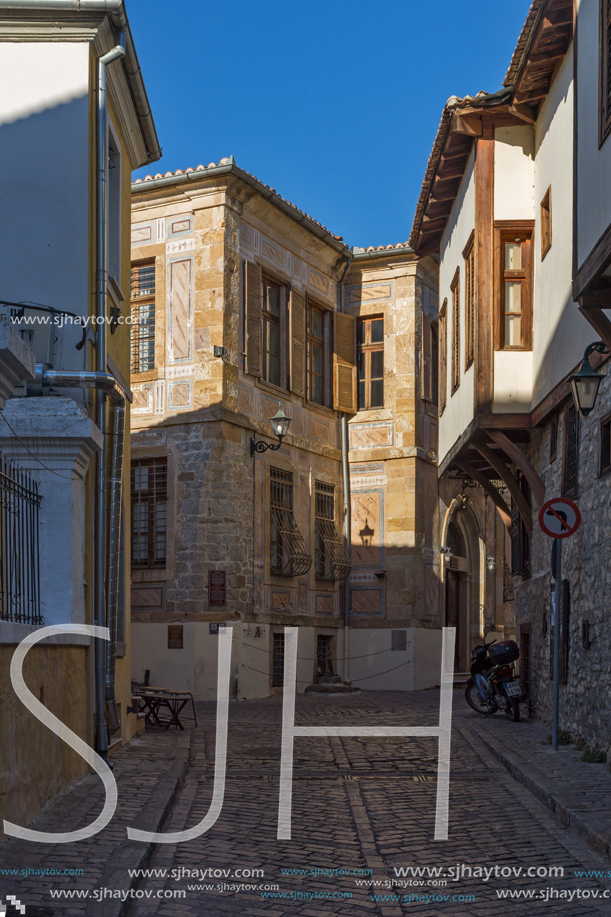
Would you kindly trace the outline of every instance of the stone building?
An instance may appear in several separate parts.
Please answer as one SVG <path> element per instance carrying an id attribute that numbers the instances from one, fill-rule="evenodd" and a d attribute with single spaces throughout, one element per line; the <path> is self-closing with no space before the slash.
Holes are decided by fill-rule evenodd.
<path id="1" fill-rule="evenodd" d="M 440 555 L 436 532 L 436 462 L 435 345 L 437 310 L 434 265 L 404 245 L 378 250 L 355 250 L 227 158 L 216 164 L 138 181 L 133 184 L 132 263 L 132 507 L 132 617 L 135 637 L 134 676 L 141 680 L 148 669 L 152 683 L 192 690 L 197 698 L 215 697 L 218 626 L 230 621 L 234 629 L 232 685 L 236 697 L 262 696 L 281 689 L 284 625 L 299 625 L 298 691 L 331 672 L 364 687 L 424 687 L 439 682 L 441 621 L 437 585 Z M 280 407 L 292 422 L 280 447 L 250 454 L 252 439 L 279 447 L 269 421 Z"/>
<path id="2" fill-rule="evenodd" d="M 559 621 L 560 644 L 560 727 L 577 737 L 610 749 L 611 696 L 606 661 L 611 650 L 607 613 L 608 472 L 611 467 L 609 384 L 603 379 L 594 411 L 580 418 L 569 384 L 589 345 L 599 337 L 611 347 L 611 325 L 605 311 L 610 301 L 611 201 L 608 185 L 611 98 L 607 78 L 610 38 L 605 5 L 573 4 L 567 0 L 534 0 L 500 91 L 448 100 L 431 155 L 410 240 L 418 254 L 439 253 L 440 321 L 440 474 L 462 473 L 485 489 L 511 534 L 511 562 L 523 677 L 535 713 L 551 721 L 553 657 L 551 539 L 542 532 L 537 516 L 544 501 L 558 496 L 575 501 L 581 509 L 582 527 L 564 543 Z M 589 358 L 593 367 L 607 361 L 608 354 L 596 352 Z"/>

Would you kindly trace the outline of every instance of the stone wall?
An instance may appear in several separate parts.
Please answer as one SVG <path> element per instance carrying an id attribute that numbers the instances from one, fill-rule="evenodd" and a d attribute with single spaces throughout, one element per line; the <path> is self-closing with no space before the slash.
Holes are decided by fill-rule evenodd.
<path id="1" fill-rule="evenodd" d="M 609 689 L 609 659 L 611 655 L 611 630 L 609 626 L 608 598 L 611 593 L 611 489 L 608 475 L 599 475 L 599 422 L 611 409 L 611 380 L 607 377 L 602 383 L 596 407 L 590 416 L 580 419 L 578 490 L 575 500 L 581 510 L 582 522 L 575 534 L 562 542 L 562 578 L 570 582 L 570 615 L 568 635 L 568 675 L 566 684 L 560 685 L 560 728 L 568 730 L 574 739 L 582 738 L 596 743 L 608 751 L 611 747 L 611 693 Z M 552 639 L 551 616 L 551 539 L 540 531 L 536 512 L 533 511 L 533 537 L 531 543 L 531 577 L 521 582 L 514 578 L 517 623 L 530 626 L 532 698 L 535 713 L 551 726 L 552 706 L 552 688 L 550 658 Z M 555 460 L 550 462 L 550 440 L 553 417 L 533 432 L 527 454 L 545 484 L 547 499 L 561 495 L 565 432 L 563 410 L 559 410 L 558 437 Z M 589 647 L 583 637 L 583 627 L 589 628 Z"/>

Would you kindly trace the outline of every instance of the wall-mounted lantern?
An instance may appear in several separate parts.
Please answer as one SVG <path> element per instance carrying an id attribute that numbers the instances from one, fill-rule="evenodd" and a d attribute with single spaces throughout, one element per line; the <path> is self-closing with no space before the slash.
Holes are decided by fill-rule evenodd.
<path id="1" fill-rule="evenodd" d="M 582 362 L 577 372 L 569 377 L 569 382 L 577 411 L 583 416 L 587 416 L 594 408 L 600 385 L 605 376 L 591 367 L 588 357 L 594 352 L 604 353 L 608 351 L 602 340 L 591 344 L 586 347 Z"/>
<path id="2" fill-rule="evenodd" d="M 278 410 L 274 416 L 268 419 L 278 439 L 278 443 L 267 443 L 263 441 L 259 441 L 253 436 L 250 442 L 250 452 L 251 458 L 256 453 L 262 454 L 268 450 L 276 451 L 281 447 L 282 441 L 287 433 L 291 419 L 285 415 L 280 402 Z"/>

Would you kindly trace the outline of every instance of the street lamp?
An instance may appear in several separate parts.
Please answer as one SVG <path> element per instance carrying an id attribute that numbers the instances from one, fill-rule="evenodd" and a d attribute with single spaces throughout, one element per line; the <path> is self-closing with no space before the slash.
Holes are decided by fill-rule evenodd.
<path id="1" fill-rule="evenodd" d="M 254 435 L 251 439 L 250 444 L 250 456 L 254 456 L 255 452 L 261 454 L 269 450 L 275 451 L 280 448 L 284 437 L 287 433 L 291 419 L 284 414 L 280 401 L 278 410 L 274 416 L 268 419 L 278 439 L 278 443 L 267 443 L 263 441 L 256 441 Z"/>
<path id="2" fill-rule="evenodd" d="M 577 411 L 585 417 L 593 410 L 600 385 L 604 376 L 592 368 L 589 361 L 590 354 L 594 352 L 604 353 L 608 350 L 602 340 L 586 346 L 583 359 L 578 371 L 569 377 L 569 382 Z"/>

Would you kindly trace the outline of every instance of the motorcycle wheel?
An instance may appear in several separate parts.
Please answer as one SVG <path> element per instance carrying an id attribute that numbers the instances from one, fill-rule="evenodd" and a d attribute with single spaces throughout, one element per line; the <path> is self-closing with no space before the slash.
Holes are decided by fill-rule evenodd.
<path id="1" fill-rule="evenodd" d="M 506 715 L 510 721 L 514 722 L 518 722 L 520 719 L 520 712 L 519 703 L 517 699 L 513 698 L 508 698 L 506 704 L 505 711 Z"/>
<path id="2" fill-rule="evenodd" d="M 481 697 L 474 682 L 470 681 L 465 690 L 465 698 L 470 707 L 476 712 L 482 715 L 486 715 L 494 713 L 498 708 L 497 704 L 493 701 L 488 700 L 484 701 Z"/>

